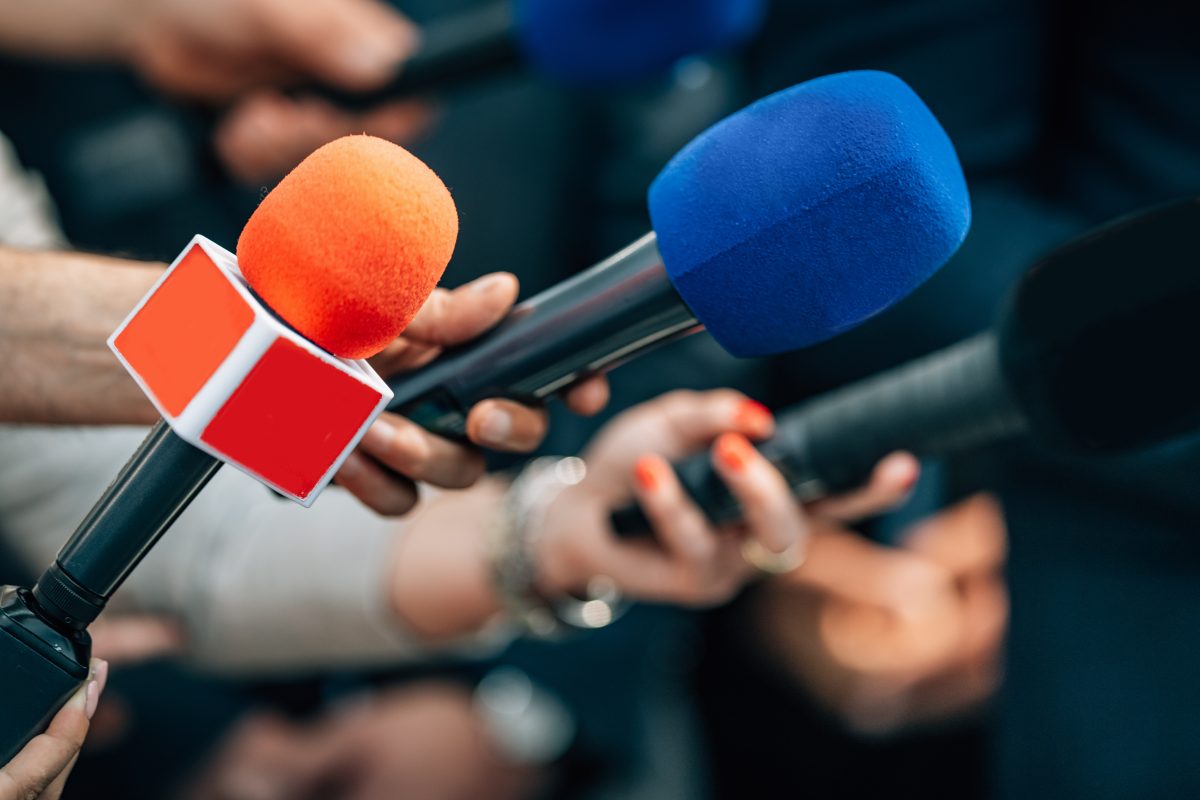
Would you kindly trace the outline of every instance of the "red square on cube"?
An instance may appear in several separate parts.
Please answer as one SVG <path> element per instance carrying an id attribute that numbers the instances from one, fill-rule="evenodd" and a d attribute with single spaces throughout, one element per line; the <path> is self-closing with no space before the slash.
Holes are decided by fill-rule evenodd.
<path id="1" fill-rule="evenodd" d="M 238 268 L 235 254 L 198 235 L 109 339 L 110 347 L 151 398 L 177 436 L 259 479 L 305 506 L 312 504 L 339 465 L 393 395 L 366 361 L 340 359 L 312 344 L 274 315 L 250 290 Z"/>
<path id="2" fill-rule="evenodd" d="M 114 337 L 114 345 L 134 373 L 169 416 L 180 416 L 255 321 L 255 312 L 199 244 L 193 244 Z"/>
<path id="3" fill-rule="evenodd" d="M 202 441 L 242 466 L 296 497 L 306 498 L 333 463 L 358 434 L 365 420 L 371 416 L 380 400 L 380 393 L 320 360 L 290 340 L 279 339 L 274 342 L 224 404 L 201 435 Z"/>

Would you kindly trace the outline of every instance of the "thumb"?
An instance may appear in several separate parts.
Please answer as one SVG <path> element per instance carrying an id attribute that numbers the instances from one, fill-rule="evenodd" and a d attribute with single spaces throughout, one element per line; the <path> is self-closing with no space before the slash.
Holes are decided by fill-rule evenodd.
<path id="1" fill-rule="evenodd" d="M 417 49 L 418 35 L 415 26 L 401 14 L 379 0 L 307 0 L 300 4 L 292 0 L 260 0 L 258 20 L 261 40 L 284 61 L 320 80 L 351 90 L 364 90 L 378 87 L 395 75 L 402 64 Z"/>

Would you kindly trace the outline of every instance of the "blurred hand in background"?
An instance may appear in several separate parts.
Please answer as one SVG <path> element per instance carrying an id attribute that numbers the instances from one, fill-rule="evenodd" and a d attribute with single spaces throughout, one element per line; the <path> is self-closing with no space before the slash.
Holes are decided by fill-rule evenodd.
<path id="1" fill-rule="evenodd" d="M 367 112 L 346 111 L 319 97 L 291 97 L 273 89 L 259 89 L 242 99 L 221 118 L 214 132 L 213 149 L 230 175 L 246 185 L 270 183 L 284 175 L 310 153 L 325 143 L 345 135 L 366 133 L 404 145 L 412 144 L 426 134 L 435 121 L 436 113 L 428 103 L 420 100 L 402 100 L 386 103 Z"/>
<path id="2" fill-rule="evenodd" d="M 318 98 L 286 96 L 281 90 L 316 83 L 351 91 L 378 89 L 397 75 L 419 44 L 418 30 L 406 17 L 381 0 L 46 0 L 7 8 L 0 25 L 0 50 L 43 58 L 125 63 L 166 95 L 230 108 L 218 126 L 213 147 L 231 174 L 242 182 L 259 183 L 279 178 L 317 146 L 348 133 L 370 133 L 405 145 L 425 131 L 432 117 L 429 107 L 420 101 L 399 100 L 363 113 L 343 111 Z"/>
<path id="3" fill-rule="evenodd" d="M 410 144 L 428 130 L 434 115 L 428 103 L 415 100 L 397 100 L 364 112 L 347 111 L 313 96 L 290 96 L 279 90 L 311 81 L 349 90 L 374 90 L 396 76 L 418 45 L 417 28 L 391 6 L 378 0 L 208 0 L 198 3 L 187 0 L 131 0 L 140 6 L 127 43 L 127 59 L 145 78 L 169 94 L 233 104 L 214 131 L 214 150 L 231 175 L 245 184 L 268 183 L 281 177 L 312 151 L 337 137 L 363 132 L 403 144 Z"/>
<path id="4" fill-rule="evenodd" d="M 862 733 L 888 734 L 968 713 L 980 707 L 996 690 L 1001 676 L 1001 650 L 1007 621 L 1008 597 L 1002 573 L 1006 554 L 1006 532 L 1001 508 L 989 495 L 976 495 L 917 524 L 903 536 L 899 548 L 875 544 L 843 526 L 876 510 L 869 501 L 853 509 L 835 505 L 817 509 L 807 562 L 794 573 L 770 582 L 755 603 L 756 622 L 763 645 L 810 696 L 849 728 Z"/>
<path id="5" fill-rule="evenodd" d="M 541 780 L 537 768 L 517 766 L 505 760 L 489 739 L 483 722 L 475 711 L 470 690 L 449 682 L 425 682 L 358 699 L 353 705 L 330 713 L 312 724 L 293 723 L 272 715 L 256 714 L 244 720 L 193 787 L 182 794 L 185 800 L 389 800 L 514 800 L 528 796 Z"/>
<path id="6" fill-rule="evenodd" d="M 377 88 L 396 75 L 418 44 L 417 29 L 401 14 L 380 0 L 216 0 L 112 0 L 123 15 L 119 44 L 121 56 L 151 82 L 168 93 L 214 101 L 227 101 L 257 87 L 287 85 L 303 80 L 314 80 L 351 91 Z"/>

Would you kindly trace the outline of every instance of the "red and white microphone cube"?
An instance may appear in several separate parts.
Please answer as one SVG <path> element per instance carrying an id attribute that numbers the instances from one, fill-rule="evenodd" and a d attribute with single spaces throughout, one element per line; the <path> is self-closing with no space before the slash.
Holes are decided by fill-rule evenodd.
<path id="1" fill-rule="evenodd" d="M 246 472 L 303 505 L 309 507 L 392 397 L 392 392 L 366 362 L 338 358 L 312 344 L 276 317 L 249 289 L 238 268 L 235 255 L 198 235 L 111 337 L 108 343 L 179 437 Z"/>

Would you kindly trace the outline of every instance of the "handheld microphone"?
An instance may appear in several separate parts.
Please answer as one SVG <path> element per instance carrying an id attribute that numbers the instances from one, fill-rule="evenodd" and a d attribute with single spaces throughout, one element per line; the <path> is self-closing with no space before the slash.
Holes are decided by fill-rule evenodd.
<path id="1" fill-rule="evenodd" d="M 903 297 L 939 268 L 959 246 L 969 225 L 970 207 L 963 175 L 950 141 L 930 111 L 902 80 L 882 72 L 851 72 L 816 79 L 763 99 L 701 134 L 672 160 L 650 187 L 648 201 L 655 232 L 593 268 L 517 306 L 505 321 L 481 338 L 389 383 L 395 397 L 389 408 L 442 435 L 463 439 L 468 409 L 487 397 L 507 397 L 528 403 L 539 401 L 567 384 L 704 327 L 735 356 L 768 355 L 807 346 L 851 329 Z"/>
<path id="2" fill-rule="evenodd" d="M 481 7 L 433 21 L 423 28 L 420 48 L 388 85 L 370 92 L 352 92 L 319 86 L 315 91 L 347 108 L 368 108 L 395 97 L 435 91 L 527 67 L 561 83 L 580 86 L 606 86 L 634 82 L 666 72 L 682 58 L 730 49 L 750 39 L 760 28 L 766 13 L 766 0 L 519 0 L 497 0 Z"/>
<path id="3" fill-rule="evenodd" d="M 926 457 L 960 452 L 1026 433 L 1053 450 L 1097 456 L 1143 448 L 1200 428 L 1200 384 L 1177 356 L 1200 347 L 1200 272 L 1195 267 L 1196 231 L 1200 229 L 1200 199 L 1193 199 L 1115 221 L 1048 254 L 1019 282 L 993 329 L 944 350 L 810 401 L 779 417 L 776 435 L 759 449 L 784 474 L 800 499 L 806 501 L 862 485 L 879 459 L 901 448 Z M 722 523 L 740 519 L 741 510 L 704 453 L 676 465 L 683 485 L 712 521 Z M 647 535 L 651 528 L 640 508 L 629 506 L 613 513 L 613 527 L 622 536 Z"/>
<path id="4" fill-rule="evenodd" d="M 239 244 L 240 260 L 203 237 L 196 237 L 111 338 L 110 346 L 164 415 L 31 590 L 6 587 L 0 593 L 0 763 L 4 763 L 41 730 L 87 676 L 91 643 L 86 630 L 119 586 L 225 461 L 229 462 L 297 502 L 309 506 L 392 396 L 383 382 L 362 359 L 382 349 L 401 332 L 434 289 L 452 253 L 457 233 L 457 214 L 447 189 L 427 166 L 394 144 L 358 135 L 331 142 L 307 158 L 266 197 L 245 228 Z"/>

